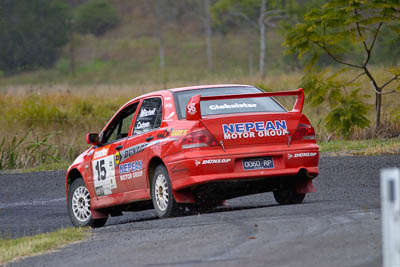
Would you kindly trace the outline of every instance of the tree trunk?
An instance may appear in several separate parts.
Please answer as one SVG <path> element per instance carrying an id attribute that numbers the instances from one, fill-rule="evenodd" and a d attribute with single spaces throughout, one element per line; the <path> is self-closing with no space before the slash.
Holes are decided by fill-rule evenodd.
<path id="1" fill-rule="evenodd" d="M 210 5 L 209 0 L 204 0 L 205 16 L 204 24 L 206 33 L 207 51 L 207 60 L 209 72 L 213 70 L 212 51 L 212 31 L 211 24 Z"/>
<path id="2" fill-rule="evenodd" d="M 157 28 L 156 30 L 157 38 L 159 42 L 159 56 L 160 60 L 159 64 L 160 64 L 161 77 L 162 83 L 164 88 L 166 88 L 167 83 L 167 79 L 165 69 L 165 56 L 164 41 L 162 27 L 163 22 L 162 13 L 162 9 L 160 0 L 156 0 L 155 3 L 155 8 L 156 18 Z"/>
<path id="3" fill-rule="evenodd" d="M 260 12 L 260 16 L 258 21 L 260 32 L 260 53 L 259 72 L 261 77 L 264 78 L 265 76 L 265 56 L 266 50 L 265 31 L 264 14 L 266 10 L 266 8 L 267 0 L 263 0 L 261 1 Z"/>
<path id="4" fill-rule="evenodd" d="M 378 131 L 380 127 L 381 121 L 381 107 L 382 95 L 380 94 L 381 90 L 377 90 L 379 89 L 376 90 L 380 93 L 376 93 L 376 115 L 375 124 L 374 135 L 376 136 Z"/>

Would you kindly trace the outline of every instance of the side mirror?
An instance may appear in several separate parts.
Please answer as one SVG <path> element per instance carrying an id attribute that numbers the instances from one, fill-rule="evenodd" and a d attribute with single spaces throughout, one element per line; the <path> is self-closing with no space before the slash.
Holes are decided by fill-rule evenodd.
<path id="1" fill-rule="evenodd" d="M 99 138 L 99 137 L 98 133 L 87 133 L 86 138 L 86 142 L 89 144 L 94 145 L 98 145 L 100 143 Z"/>

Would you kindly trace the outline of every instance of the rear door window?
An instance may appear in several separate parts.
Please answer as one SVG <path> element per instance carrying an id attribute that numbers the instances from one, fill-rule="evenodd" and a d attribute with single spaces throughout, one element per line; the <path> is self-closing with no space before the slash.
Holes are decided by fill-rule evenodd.
<path id="1" fill-rule="evenodd" d="M 155 98 L 150 98 L 143 100 L 141 107 L 136 120 L 133 132 L 133 135 L 136 135 L 144 133 L 160 127 L 162 119 L 162 102 L 161 98 L 157 97 Z"/>
<path id="2" fill-rule="evenodd" d="M 288 112 L 276 100 L 270 97 L 264 97 L 260 98 L 245 98 L 229 99 L 206 101 L 200 101 L 201 109 L 202 116 L 212 115 L 253 112 Z M 253 87 L 225 87 L 221 88 L 213 88 L 183 91 L 175 93 L 175 100 L 177 107 L 179 119 L 186 117 L 186 106 L 190 98 L 195 95 L 199 94 L 203 96 L 231 95 L 236 94 L 246 94 L 263 93 L 260 89 Z"/>

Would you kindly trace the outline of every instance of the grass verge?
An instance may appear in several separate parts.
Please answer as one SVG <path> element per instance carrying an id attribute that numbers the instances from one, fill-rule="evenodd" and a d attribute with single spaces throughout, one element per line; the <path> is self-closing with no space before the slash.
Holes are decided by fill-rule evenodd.
<path id="1" fill-rule="evenodd" d="M 89 234 L 85 228 L 65 228 L 54 232 L 25 237 L 14 239 L 0 239 L 0 265 L 13 261 L 17 260 L 24 257 L 31 256 L 44 253 L 52 250 L 60 248 L 74 242 L 83 240 L 87 238 Z"/>
<path id="2" fill-rule="evenodd" d="M 365 156 L 370 155 L 395 154 L 400 154 L 400 138 L 393 139 L 378 139 L 360 140 L 342 141 L 323 142 L 319 143 L 320 148 L 320 152 L 324 152 L 328 155 L 334 156 L 337 155 L 361 155 Z"/>
<path id="3" fill-rule="evenodd" d="M 22 169 L 18 170 L 17 171 L 21 173 L 28 173 L 35 172 L 48 171 L 65 170 L 69 169 L 67 168 L 73 163 L 70 161 L 63 161 L 61 162 L 51 163 L 40 165 L 35 167 Z"/>

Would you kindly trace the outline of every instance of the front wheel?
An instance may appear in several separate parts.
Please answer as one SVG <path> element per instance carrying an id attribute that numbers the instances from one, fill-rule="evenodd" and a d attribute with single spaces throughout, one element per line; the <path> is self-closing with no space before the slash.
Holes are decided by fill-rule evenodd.
<path id="1" fill-rule="evenodd" d="M 293 204 L 297 204 L 302 203 L 305 197 L 305 193 L 298 193 L 295 186 L 286 186 L 284 187 L 279 189 L 273 192 L 274 197 L 277 202 L 282 205 Z"/>
<path id="2" fill-rule="evenodd" d="M 74 226 L 83 227 L 90 226 L 94 228 L 104 226 L 108 218 L 109 217 L 98 219 L 94 219 L 92 218 L 90 209 L 91 205 L 90 195 L 88 190 L 82 178 L 74 180 L 71 185 L 68 194 L 68 214 L 70 219 Z"/>
<path id="3" fill-rule="evenodd" d="M 183 206 L 176 202 L 173 196 L 171 184 L 167 169 L 162 164 L 156 167 L 152 181 L 152 199 L 154 207 L 159 218 L 164 218 L 176 216 L 181 214 L 183 210 Z"/>

